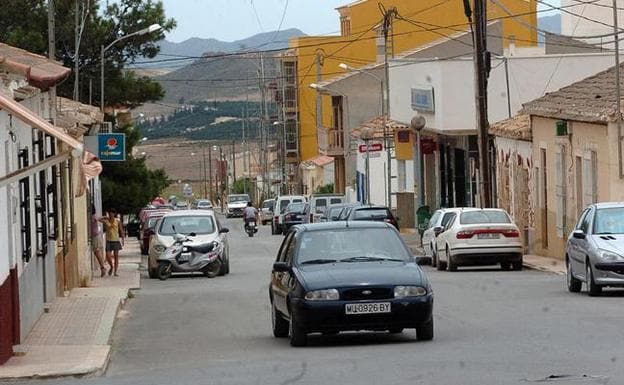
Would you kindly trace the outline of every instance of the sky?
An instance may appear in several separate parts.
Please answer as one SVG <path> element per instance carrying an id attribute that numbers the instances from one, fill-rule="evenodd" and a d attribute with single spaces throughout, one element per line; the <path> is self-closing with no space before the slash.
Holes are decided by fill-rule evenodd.
<path id="1" fill-rule="evenodd" d="M 284 13 L 284 19 L 281 29 L 297 28 L 310 35 L 335 34 L 339 32 L 339 17 L 335 8 L 349 3 L 354 0 L 163 0 L 166 15 L 177 20 L 178 24 L 176 29 L 166 35 L 168 41 L 179 42 L 192 37 L 213 38 L 224 41 L 233 41 L 243 39 L 262 32 L 268 32 L 277 30 Z M 556 6 L 560 5 L 560 0 L 545 0 Z M 540 4 L 539 9 L 548 8 Z M 286 13 L 283 12 L 287 3 Z"/>

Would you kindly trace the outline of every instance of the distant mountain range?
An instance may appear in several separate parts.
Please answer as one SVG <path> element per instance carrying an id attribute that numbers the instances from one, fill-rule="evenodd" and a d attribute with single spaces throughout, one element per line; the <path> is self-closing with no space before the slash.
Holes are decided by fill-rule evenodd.
<path id="1" fill-rule="evenodd" d="M 538 18 L 538 28 L 545 30 L 549 32 L 560 34 L 561 32 L 561 14 L 555 14 L 548 16 L 543 16 Z M 543 35 L 538 34 L 538 42 L 541 43 L 544 41 Z"/>

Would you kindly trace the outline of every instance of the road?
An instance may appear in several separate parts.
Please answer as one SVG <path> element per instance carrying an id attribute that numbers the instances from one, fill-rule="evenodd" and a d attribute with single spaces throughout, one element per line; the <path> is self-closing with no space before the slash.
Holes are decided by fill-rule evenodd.
<path id="1" fill-rule="evenodd" d="M 231 272 L 229 276 L 210 279 L 202 277 L 176 277 L 164 282 L 144 278 L 141 289 L 126 305 L 116 325 L 111 363 L 103 377 L 83 379 L 63 379 L 28 382 L 42 384 L 169 384 L 507 384 L 531 383 L 552 375 L 569 375 L 574 377 L 559 380 L 556 384 L 624 384 L 624 319 L 623 292 L 609 292 L 605 297 L 593 298 L 564 291 L 564 277 L 536 271 L 504 272 L 494 269 L 482 269 L 447 273 L 424 267 L 431 277 L 435 294 L 435 339 L 430 342 L 417 342 L 412 329 L 396 336 L 385 333 L 346 333 L 329 337 L 313 336 L 307 348 L 291 348 L 286 339 L 274 339 L 271 333 L 267 289 L 270 269 L 282 236 L 271 236 L 269 227 L 263 227 L 257 237 L 249 238 L 243 233 L 240 220 L 223 220 L 230 229 Z"/>

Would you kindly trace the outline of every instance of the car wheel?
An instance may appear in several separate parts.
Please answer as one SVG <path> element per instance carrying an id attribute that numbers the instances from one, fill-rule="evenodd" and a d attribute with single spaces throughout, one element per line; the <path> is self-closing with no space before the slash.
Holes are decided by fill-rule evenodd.
<path id="1" fill-rule="evenodd" d="M 161 280 L 166 280 L 170 277 L 171 273 L 171 268 L 169 263 L 167 262 L 161 262 L 158 267 L 157 270 L 157 278 Z"/>
<path id="2" fill-rule="evenodd" d="M 289 327 L 290 345 L 294 347 L 307 346 L 307 335 L 304 329 L 298 325 L 293 314 L 291 315 L 289 323 Z"/>
<path id="3" fill-rule="evenodd" d="M 582 281 L 578 279 L 573 276 L 572 267 L 570 266 L 570 262 L 568 258 L 566 258 L 566 279 L 568 290 L 571 292 L 577 293 L 581 291 L 582 285 Z"/>
<path id="4" fill-rule="evenodd" d="M 507 261 L 502 261 L 504 262 L 500 262 L 501 270 L 506 271 L 510 270 L 511 268 L 511 263 Z"/>
<path id="5" fill-rule="evenodd" d="M 439 259 L 436 254 L 436 260 L 437 265 L 436 267 L 438 271 L 442 271 L 446 270 L 447 265 L 447 261 L 443 261 L 439 260 Z"/>
<path id="6" fill-rule="evenodd" d="M 431 248 L 431 265 L 432 267 L 436 267 L 437 265 L 437 258 L 432 245 Z"/>
<path id="7" fill-rule="evenodd" d="M 457 265 L 449 251 L 447 247 L 446 251 L 447 261 L 448 266 L 447 267 L 448 271 L 457 271 Z"/>
<path id="8" fill-rule="evenodd" d="M 208 278 L 215 278 L 220 272 L 222 268 L 222 263 L 220 259 L 216 259 L 216 260 L 208 265 L 204 271 L 204 275 Z"/>
<path id="9" fill-rule="evenodd" d="M 289 324 L 279 313 L 273 304 L 271 305 L 272 311 L 271 310 L 272 328 L 274 337 L 279 338 L 283 338 L 288 337 L 289 333 Z"/>
<path id="10" fill-rule="evenodd" d="M 416 332 L 417 340 L 422 341 L 428 341 L 433 339 L 434 335 L 434 324 L 433 317 L 427 322 L 417 326 L 416 328 Z"/>
<path id="11" fill-rule="evenodd" d="M 594 280 L 593 273 L 589 259 L 586 263 L 586 283 L 587 291 L 589 296 L 599 296 L 602 292 L 602 287 L 596 284 Z"/>
<path id="12" fill-rule="evenodd" d="M 398 334 L 403 332 L 403 328 L 390 328 L 389 331 L 390 334 Z"/>
<path id="13" fill-rule="evenodd" d="M 227 274 L 229 269 L 229 258 L 224 256 L 223 260 L 225 261 L 223 263 L 222 261 L 221 267 L 219 271 L 219 276 L 223 276 Z"/>

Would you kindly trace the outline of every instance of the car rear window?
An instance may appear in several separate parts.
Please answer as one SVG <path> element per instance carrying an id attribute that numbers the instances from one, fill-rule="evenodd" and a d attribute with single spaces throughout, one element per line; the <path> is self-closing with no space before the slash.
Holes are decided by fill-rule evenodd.
<path id="1" fill-rule="evenodd" d="M 327 206 L 327 199 L 325 198 L 317 198 L 315 201 L 316 206 L 319 207 L 323 206 Z"/>
<path id="2" fill-rule="evenodd" d="M 283 200 L 282 199 L 279 203 L 279 209 L 280 213 L 284 212 L 285 208 L 291 203 L 291 201 L 287 199 Z"/>
<path id="3" fill-rule="evenodd" d="M 331 198 L 330 200 L 330 204 L 337 204 L 342 203 L 342 199 L 340 198 Z"/>
<path id="4" fill-rule="evenodd" d="M 287 207 L 287 211 L 294 212 L 299 212 L 303 211 L 304 207 L 304 203 L 302 202 L 298 203 L 293 203 Z"/>
<path id="5" fill-rule="evenodd" d="M 387 228 L 353 228 L 349 229 L 308 231 L 302 234 L 297 256 L 297 264 L 317 259 L 334 259 L 338 261 L 348 258 L 357 257 L 374 257 L 398 259 L 406 261 L 410 258 L 410 254 L 400 239 L 397 233 Z"/>
<path id="6" fill-rule="evenodd" d="M 177 233 L 184 234 L 188 234 L 192 233 L 199 234 L 210 234 L 215 232 L 215 224 L 212 216 L 177 216 L 163 217 L 158 234 L 165 235 L 173 235 Z"/>
<path id="7" fill-rule="evenodd" d="M 389 217 L 388 209 L 361 209 L 355 211 L 353 218 L 358 220 L 363 219 L 384 219 Z"/>
<path id="8" fill-rule="evenodd" d="M 472 211 L 464 212 L 460 214 L 460 224 L 476 224 L 499 223 L 511 223 L 509 216 L 505 212 L 498 210 L 479 210 L 477 211 Z"/>
<path id="9" fill-rule="evenodd" d="M 263 208 L 273 209 L 272 208 L 274 204 L 274 201 L 265 201 L 263 204 Z"/>

